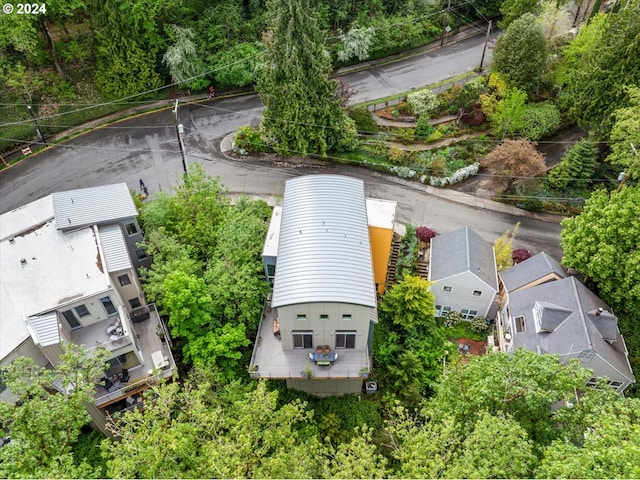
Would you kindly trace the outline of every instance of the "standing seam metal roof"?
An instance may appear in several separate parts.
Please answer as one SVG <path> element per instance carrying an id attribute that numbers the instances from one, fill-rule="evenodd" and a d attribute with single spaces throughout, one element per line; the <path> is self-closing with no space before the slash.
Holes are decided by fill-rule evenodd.
<path id="1" fill-rule="evenodd" d="M 60 343 L 60 335 L 58 325 L 57 313 L 54 311 L 38 316 L 30 317 L 30 323 L 37 339 L 37 343 L 42 346 L 54 345 Z"/>
<path id="2" fill-rule="evenodd" d="M 375 307 L 376 301 L 363 182 L 357 179 L 335 175 L 313 175 L 287 180 L 283 204 L 282 219 L 272 303 L 274 307 L 309 302 L 339 302 Z"/>
<path id="3" fill-rule="evenodd" d="M 52 196 L 57 230 L 66 230 L 91 225 L 112 222 L 127 218 L 136 217 L 138 213 L 126 183 L 121 183 L 103 186 L 53 193 Z"/>
<path id="4" fill-rule="evenodd" d="M 113 272 L 133 268 L 122 232 L 120 224 L 107 225 L 99 226 L 98 229 L 101 246 L 108 272 Z"/>

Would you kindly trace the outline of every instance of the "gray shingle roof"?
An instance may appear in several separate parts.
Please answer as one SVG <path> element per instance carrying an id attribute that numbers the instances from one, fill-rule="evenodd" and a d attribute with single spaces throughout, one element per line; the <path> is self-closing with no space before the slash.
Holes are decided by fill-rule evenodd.
<path id="1" fill-rule="evenodd" d="M 68 230 L 90 225 L 113 222 L 127 218 L 136 217 L 138 213 L 126 183 L 121 183 L 103 186 L 53 193 L 52 197 L 57 230 Z"/>
<path id="2" fill-rule="evenodd" d="M 311 302 L 340 302 L 375 307 L 376 302 L 363 182 L 357 179 L 335 175 L 314 175 L 300 177 L 288 180 L 285 188 L 276 272 L 272 303 L 274 307 Z"/>
<path id="3" fill-rule="evenodd" d="M 513 291 L 553 273 L 562 278 L 566 277 L 566 272 L 557 261 L 544 252 L 541 252 L 524 261 L 509 268 L 499 273 L 501 279 L 507 291 Z"/>
<path id="4" fill-rule="evenodd" d="M 471 229 L 467 225 L 457 230 L 436 236 L 431 241 L 431 252 L 430 277 L 432 281 L 437 281 L 468 271 L 474 274 L 495 290 L 497 290 L 497 283 L 495 259 L 492 244 L 484 240 Z"/>
<path id="5" fill-rule="evenodd" d="M 512 332 L 514 345 L 533 351 L 542 351 L 563 356 L 589 350 L 593 350 L 619 371 L 623 375 L 633 381 L 634 377 L 627 356 L 625 343 L 617 327 L 617 320 L 605 303 L 574 277 L 569 277 L 546 283 L 509 294 L 509 306 L 512 317 L 525 316 L 525 330 L 521 332 Z M 537 333 L 533 313 L 536 303 L 556 306 L 571 313 L 561 322 L 555 325 L 554 331 Z M 595 312 L 599 307 L 608 313 L 600 316 L 607 323 L 599 324 Z M 615 342 L 604 338 L 614 336 L 613 330 L 615 330 Z"/>

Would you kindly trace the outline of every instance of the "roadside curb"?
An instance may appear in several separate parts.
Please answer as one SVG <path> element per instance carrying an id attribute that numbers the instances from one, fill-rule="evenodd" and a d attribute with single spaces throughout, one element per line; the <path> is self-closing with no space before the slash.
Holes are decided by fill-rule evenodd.
<path id="1" fill-rule="evenodd" d="M 540 221 L 559 224 L 565 218 L 564 216 L 538 212 L 532 212 L 510 205 L 505 204 L 488 199 L 447 188 L 438 188 L 418 182 L 405 179 L 392 175 L 371 170 L 373 174 L 395 183 L 417 191 L 421 191 L 433 196 L 457 203 L 485 210 L 489 210 L 510 215 L 524 217 Z M 229 160 L 234 161 L 242 161 L 226 154 L 232 150 L 232 145 L 235 132 L 226 135 L 221 141 L 219 148 L 222 155 Z"/>

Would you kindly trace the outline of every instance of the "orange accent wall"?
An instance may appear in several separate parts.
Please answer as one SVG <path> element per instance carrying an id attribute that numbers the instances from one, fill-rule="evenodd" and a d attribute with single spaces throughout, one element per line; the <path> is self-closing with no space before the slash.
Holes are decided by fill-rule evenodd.
<path id="1" fill-rule="evenodd" d="M 369 226 L 369 234 L 373 265 L 375 283 L 378 283 L 378 294 L 383 294 L 386 280 L 389 258 L 391 251 L 393 235 L 393 229 L 389 229 L 377 227 Z"/>

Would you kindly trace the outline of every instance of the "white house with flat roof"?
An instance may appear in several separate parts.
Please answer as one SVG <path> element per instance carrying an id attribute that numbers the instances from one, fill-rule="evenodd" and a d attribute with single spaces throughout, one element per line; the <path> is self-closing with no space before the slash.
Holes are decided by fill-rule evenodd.
<path id="1" fill-rule="evenodd" d="M 104 431 L 105 413 L 111 409 L 125 406 L 121 402 L 147 387 L 148 373 L 170 375 L 174 364 L 169 348 L 162 343 L 155 330 L 163 326 L 154 309 L 147 306 L 127 242 L 128 237 L 142 235 L 135 219 L 137 212 L 125 183 L 50 195 L 0 216 L 0 263 L 2 270 L 0 287 L 0 366 L 5 366 L 20 356 L 32 357 L 39 366 L 57 366 L 65 342 L 82 345 L 89 352 L 99 348 L 109 350 L 110 358 L 102 383 L 97 382 L 96 405 L 87 407 L 96 427 Z M 0 401 L 13 401 L 14 397 L 5 385 L 0 384 Z M 111 219 L 108 214 L 110 207 L 115 212 Z M 160 361 L 153 363 L 152 354 Z M 96 212 L 92 219 L 91 208 Z"/>
<path id="2" fill-rule="evenodd" d="M 331 395 L 361 392 L 363 378 L 368 374 L 370 366 L 369 349 L 374 325 L 377 321 L 377 302 L 367 204 L 362 180 L 336 175 L 313 175 L 287 180 L 281 213 L 275 210 L 262 254 L 266 265 L 275 265 L 273 290 L 261 321 L 250 368 L 253 377 L 287 379 L 287 386 L 318 395 Z M 378 220 L 392 231 L 395 214 L 395 202 L 377 201 L 390 212 L 391 220 Z"/>

